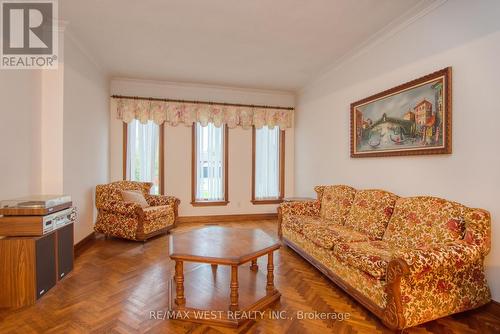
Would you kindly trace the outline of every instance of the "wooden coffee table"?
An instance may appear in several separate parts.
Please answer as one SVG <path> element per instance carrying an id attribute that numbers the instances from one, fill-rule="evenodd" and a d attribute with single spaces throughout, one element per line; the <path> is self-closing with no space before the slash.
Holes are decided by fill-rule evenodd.
<path id="1" fill-rule="evenodd" d="M 170 235 L 170 258 L 175 261 L 175 274 L 174 279 L 176 287 L 175 305 L 174 309 L 190 315 L 180 320 L 185 320 L 222 326 L 236 327 L 249 320 L 254 315 L 279 299 L 281 295 L 274 285 L 274 275 L 273 252 L 280 248 L 280 244 L 276 239 L 259 229 L 246 229 L 211 226 Z M 259 272 L 257 259 L 267 254 L 267 273 Z M 204 263 L 185 273 L 183 263 L 187 261 Z M 214 311 L 201 317 L 202 311 Z M 247 263 L 251 265 L 247 268 L 238 268 Z"/>

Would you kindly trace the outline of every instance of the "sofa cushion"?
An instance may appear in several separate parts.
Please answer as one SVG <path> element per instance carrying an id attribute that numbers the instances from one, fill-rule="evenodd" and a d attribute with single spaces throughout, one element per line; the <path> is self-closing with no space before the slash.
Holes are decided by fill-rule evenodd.
<path id="1" fill-rule="evenodd" d="M 328 249 L 332 249 L 336 243 L 346 242 L 365 241 L 369 240 L 369 237 L 366 235 L 341 225 L 327 224 L 323 224 L 319 225 L 310 223 L 306 223 L 303 227 L 303 235 L 308 239 L 318 246 Z"/>
<path id="2" fill-rule="evenodd" d="M 294 231 L 298 233 L 303 233 L 303 228 L 305 224 L 310 224 L 319 226 L 322 224 L 324 224 L 324 220 L 318 216 L 295 215 L 292 215 L 287 217 L 287 219 L 283 221 L 284 225 L 284 227 Z"/>
<path id="3" fill-rule="evenodd" d="M 358 269 L 378 279 L 385 279 L 388 264 L 390 261 L 395 251 L 393 247 L 386 242 L 379 240 L 374 241 L 359 242 L 345 243 L 339 243 L 334 246 L 333 251 L 334 255 L 341 260 Z"/>
<path id="4" fill-rule="evenodd" d="M 333 223 L 339 225 L 343 225 L 351 207 L 356 191 L 354 188 L 342 185 L 336 185 L 334 186 L 328 186 L 324 187 L 321 203 L 321 207 L 320 216 L 325 219 L 327 219 Z"/>
<path id="5" fill-rule="evenodd" d="M 400 198 L 396 203 L 395 208 L 384 235 L 383 240 L 400 247 L 407 248 L 421 248 L 429 245 L 449 242 L 457 240 L 463 237 L 465 227 L 464 220 L 462 216 L 465 208 L 461 204 L 434 197 L 420 196 L 421 197 Z"/>
<path id="6" fill-rule="evenodd" d="M 152 220 L 169 215 L 172 211 L 172 207 L 167 205 L 163 205 L 165 206 L 153 206 L 145 208 L 143 210 L 145 217 L 146 220 Z"/>
<path id="7" fill-rule="evenodd" d="M 395 203 L 399 197 L 392 193 L 381 190 L 361 190 L 356 192 L 353 204 L 347 217 L 345 225 L 359 232 L 366 234 L 372 239 L 381 239 L 384 234 L 387 225 L 392 215 Z"/>

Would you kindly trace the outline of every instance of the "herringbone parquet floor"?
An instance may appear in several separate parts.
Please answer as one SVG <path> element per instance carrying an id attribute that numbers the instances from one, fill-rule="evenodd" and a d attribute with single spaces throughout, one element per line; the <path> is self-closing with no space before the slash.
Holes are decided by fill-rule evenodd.
<path id="1" fill-rule="evenodd" d="M 194 324 L 175 320 L 151 319 L 150 311 L 165 311 L 168 306 L 168 285 L 173 273 L 173 263 L 168 256 L 168 237 L 161 236 L 144 244 L 115 239 L 97 239 L 76 259 L 74 271 L 34 306 L 15 311 L 0 311 L 0 333 L 212 333 L 392 333 L 381 322 L 290 249 L 284 247 L 275 255 L 275 284 L 282 294 L 281 301 L 273 306 L 273 310 L 282 311 L 295 319 L 273 320 L 267 315 L 263 319 L 252 322 L 238 330 Z M 490 305 L 477 310 L 445 318 L 404 331 L 408 333 L 500 333 L 500 319 L 495 317 L 492 310 L 498 306 Z M 344 321 L 322 320 L 296 320 L 298 311 L 350 313 L 350 319 Z M 276 222 L 254 221 L 224 225 L 245 228 L 259 227 L 271 234 L 275 234 Z M 184 224 L 175 231 L 197 227 L 201 225 Z M 266 258 L 260 258 L 258 264 L 265 269 Z M 186 264 L 186 271 L 193 269 L 194 264 Z"/>

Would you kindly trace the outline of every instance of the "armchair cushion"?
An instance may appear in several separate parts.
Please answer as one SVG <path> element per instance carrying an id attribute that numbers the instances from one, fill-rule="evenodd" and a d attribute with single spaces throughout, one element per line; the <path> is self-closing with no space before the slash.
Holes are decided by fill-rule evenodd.
<path id="1" fill-rule="evenodd" d="M 356 193 L 355 189 L 351 187 L 342 185 L 337 185 L 331 186 L 324 187 L 322 194 L 321 207 L 320 216 L 338 225 L 343 225 L 348 215 Z"/>
<path id="2" fill-rule="evenodd" d="M 161 206 L 151 206 L 143 209 L 144 215 L 145 220 L 152 220 L 166 216 L 170 214 L 171 214 L 171 207 L 167 205 L 163 205 Z"/>
<path id="3" fill-rule="evenodd" d="M 345 225 L 359 232 L 366 234 L 372 239 L 381 239 L 385 231 L 387 225 L 392 215 L 396 201 L 399 197 L 396 195 L 386 191 L 380 190 L 361 190 L 356 192 L 355 198 L 348 216 L 347 217 Z"/>
<path id="4" fill-rule="evenodd" d="M 342 261 L 378 279 L 385 279 L 388 264 L 392 258 L 395 251 L 394 247 L 386 242 L 378 240 L 376 241 L 355 242 L 349 243 L 340 243 L 335 245 L 333 249 L 334 255 Z"/>
<path id="5" fill-rule="evenodd" d="M 139 204 L 142 208 L 146 208 L 150 206 L 146 200 L 142 192 L 138 190 L 123 190 L 121 191 L 122 197 L 124 202 L 128 202 L 135 203 Z"/>
<path id="6" fill-rule="evenodd" d="M 121 201 L 107 201 L 102 203 L 98 208 L 98 209 L 122 215 L 129 217 L 137 217 L 137 213 L 141 211 L 142 207 L 139 204 L 130 202 L 126 202 L 119 200 Z"/>
<path id="7" fill-rule="evenodd" d="M 309 222 L 304 224 L 303 225 L 303 232 L 304 236 L 318 246 L 328 249 L 332 249 L 335 244 L 342 242 L 369 241 L 369 237 L 362 233 L 353 230 L 347 227 L 340 225 L 321 223 L 320 224 Z"/>
<path id="8" fill-rule="evenodd" d="M 164 228 L 173 225 L 175 221 L 174 207 L 166 205 L 168 206 L 162 206 L 152 207 L 144 209 L 145 218 L 143 224 L 144 233 L 150 233 Z"/>

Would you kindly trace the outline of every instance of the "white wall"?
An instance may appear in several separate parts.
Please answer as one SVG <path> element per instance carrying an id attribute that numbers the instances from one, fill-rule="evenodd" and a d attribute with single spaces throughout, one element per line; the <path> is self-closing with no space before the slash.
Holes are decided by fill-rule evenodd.
<path id="1" fill-rule="evenodd" d="M 66 38 L 64 50 L 64 109 L 63 188 L 64 193 L 72 196 L 73 203 L 78 209 L 78 222 L 75 226 L 75 243 L 92 233 L 93 229 L 95 213 L 94 204 L 94 190 L 96 185 L 108 182 L 109 176 L 109 114 L 109 82 L 107 78 L 72 38 Z"/>
<path id="2" fill-rule="evenodd" d="M 165 194 L 174 195 L 182 201 L 179 210 L 179 216 L 217 215 L 222 214 L 276 213 L 276 205 L 254 205 L 250 202 L 251 198 L 251 145 L 252 131 L 239 128 L 229 130 L 229 199 L 230 203 L 226 206 L 206 207 L 194 207 L 190 204 L 191 198 L 191 128 L 180 124 L 178 127 L 165 127 Z M 136 80 L 116 79 L 111 82 L 111 93 L 121 95 L 155 97 L 237 103 L 288 106 L 294 106 L 294 95 L 289 93 L 197 85 Z M 122 162 L 123 156 L 122 147 L 122 122 L 116 119 L 116 114 L 112 111 L 110 116 L 111 120 L 110 142 L 111 146 L 110 161 L 110 174 L 112 181 L 122 179 Z M 285 195 L 293 194 L 293 161 L 294 148 L 293 129 L 286 129 Z"/>
<path id="3" fill-rule="evenodd" d="M 500 226 L 496 223 L 500 217 L 500 154 L 498 135 L 498 127 L 500 123 L 500 105 L 497 100 L 500 89 L 500 1 L 481 1 L 453 0 L 446 3 L 398 32 L 331 70 L 304 89 L 298 99 L 298 110 L 296 114 L 295 177 L 296 195 L 312 195 L 314 184 L 347 184 L 360 188 L 383 188 L 404 196 L 423 194 L 434 195 L 461 202 L 469 206 L 485 208 L 492 213 L 492 250 L 487 259 L 487 272 L 494 299 L 500 300 Z M 453 154 L 436 156 L 396 157 L 353 159 L 349 157 L 349 103 L 448 66 L 453 66 Z"/>
<path id="4" fill-rule="evenodd" d="M 26 196 L 40 191 L 40 132 L 40 123 L 41 79 L 39 71 L 27 70 L 0 70 L 0 200 L 3 200 Z"/>

